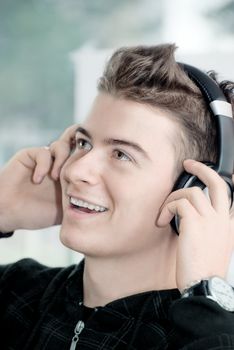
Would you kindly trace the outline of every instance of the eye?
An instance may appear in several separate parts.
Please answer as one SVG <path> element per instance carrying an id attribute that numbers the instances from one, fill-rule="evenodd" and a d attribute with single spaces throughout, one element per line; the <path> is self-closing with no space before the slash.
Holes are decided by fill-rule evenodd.
<path id="1" fill-rule="evenodd" d="M 76 149 L 84 149 L 89 151 L 92 147 L 92 146 L 87 140 L 80 138 L 79 137 L 76 141 Z"/>
<path id="2" fill-rule="evenodd" d="M 119 150 L 114 150 L 114 153 L 117 159 L 119 160 L 128 161 L 132 161 L 130 157 L 123 152 Z"/>

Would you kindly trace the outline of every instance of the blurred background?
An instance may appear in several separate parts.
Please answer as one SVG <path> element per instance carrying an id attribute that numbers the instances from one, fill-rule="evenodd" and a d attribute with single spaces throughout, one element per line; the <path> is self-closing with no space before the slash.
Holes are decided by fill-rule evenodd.
<path id="1" fill-rule="evenodd" d="M 54 140 L 71 124 L 84 118 L 96 92 L 96 82 L 102 71 L 105 62 L 113 50 L 119 46 L 143 44 L 158 44 L 164 42 L 175 42 L 179 48 L 177 51 L 178 59 L 196 65 L 205 70 L 214 69 L 220 73 L 220 78 L 234 79 L 234 0 L 76 0 L 0 0 L 0 168 L 19 148 L 45 145 Z M 1 240 L 0 253 L 0 263 L 12 262 L 23 257 L 32 257 L 48 265 L 65 265 L 76 262 L 82 257 L 61 245 L 58 238 L 59 226 L 45 230 L 16 232 L 13 238 Z"/>

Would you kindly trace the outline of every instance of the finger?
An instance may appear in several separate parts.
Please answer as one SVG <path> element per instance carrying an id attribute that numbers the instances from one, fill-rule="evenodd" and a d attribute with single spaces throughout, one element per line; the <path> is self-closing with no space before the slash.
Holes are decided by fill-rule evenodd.
<path id="1" fill-rule="evenodd" d="M 166 205 L 167 203 L 184 198 L 188 200 L 200 215 L 206 215 L 210 214 L 214 210 L 212 206 L 211 205 L 210 201 L 199 187 L 195 186 L 194 186 L 190 188 L 181 189 L 174 191 L 168 196 L 162 207 Z"/>
<path id="2" fill-rule="evenodd" d="M 73 124 L 73 125 L 67 128 L 60 137 L 59 140 L 61 140 L 67 143 L 71 143 L 71 142 L 74 138 L 76 133 L 77 127 L 78 129 L 78 124 Z"/>
<path id="3" fill-rule="evenodd" d="M 50 151 L 47 149 L 43 147 L 44 148 L 39 148 L 31 150 L 30 154 L 29 152 L 29 156 L 35 163 L 35 168 L 33 174 L 33 178 L 32 178 L 34 183 L 41 183 L 44 178 L 50 171 L 53 162 Z"/>
<path id="4" fill-rule="evenodd" d="M 228 197 L 227 186 L 224 180 L 212 169 L 206 165 L 200 162 L 193 160 L 189 159 L 184 161 L 184 167 L 186 171 L 196 176 L 208 187 L 209 191 L 209 196 L 213 207 L 216 211 L 221 213 L 225 213 L 229 211 L 229 201 Z"/>
<path id="5" fill-rule="evenodd" d="M 168 203 L 164 206 L 158 218 L 157 223 L 158 227 L 163 227 L 169 224 L 172 219 L 175 215 L 179 215 L 179 216 L 181 220 L 186 217 L 189 219 L 194 220 L 194 217 L 198 217 L 199 215 L 192 205 L 187 199 L 183 198 L 180 199 L 176 200 L 175 200 Z"/>
<path id="6" fill-rule="evenodd" d="M 67 159 L 70 155 L 71 152 L 70 147 L 70 143 L 63 141 L 59 140 L 61 141 L 57 141 L 52 144 L 51 143 L 50 150 L 51 154 L 54 159 L 54 161 L 51 173 L 52 178 L 56 180 L 58 179 L 63 165 Z"/>
<path id="7" fill-rule="evenodd" d="M 50 149 L 51 153 L 54 158 L 54 162 L 53 167 L 51 173 L 52 178 L 56 180 L 58 179 L 60 175 L 61 169 L 67 159 L 70 155 L 71 151 L 72 150 L 74 146 L 75 136 L 76 131 L 78 127 L 78 124 L 74 124 L 65 130 L 58 140 L 54 142 L 50 145 Z"/>

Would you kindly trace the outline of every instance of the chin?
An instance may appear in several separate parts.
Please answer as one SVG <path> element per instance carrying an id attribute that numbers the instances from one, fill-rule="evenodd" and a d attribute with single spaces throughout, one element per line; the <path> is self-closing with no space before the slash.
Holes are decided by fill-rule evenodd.
<path id="1" fill-rule="evenodd" d="M 111 254 L 104 251 L 106 247 L 103 247 L 103 245 L 100 241 L 100 235 L 98 239 L 97 238 L 96 234 L 95 237 L 90 234 L 81 232 L 80 231 L 76 229 L 77 230 L 68 229 L 64 227 L 61 227 L 60 234 L 60 240 L 63 245 L 72 250 L 87 256 L 99 257 Z"/>
<path id="2" fill-rule="evenodd" d="M 103 243 L 100 239 L 100 236 L 91 237 L 87 238 L 87 236 L 82 235 L 78 235 L 76 231 L 73 235 L 70 230 L 69 233 L 63 229 L 61 229 L 60 234 L 60 240 L 63 245 L 70 249 L 74 251 L 82 254 L 87 257 L 98 258 L 108 258 L 119 257 L 123 256 L 123 249 L 119 249 L 119 252 L 116 248 L 115 244 L 112 249 L 110 244 L 106 240 Z"/>
<path id="3" fill-rule="evenodd" d="M 85 243 L 78 231 L 73 229 L 73 230 L 66 228 L 62 226 L 60 230 L 60 240 L 62 244 L 68 248 L 77 252 L 84 254 L 83 249 L 84 251 L 84 243 Z"/>

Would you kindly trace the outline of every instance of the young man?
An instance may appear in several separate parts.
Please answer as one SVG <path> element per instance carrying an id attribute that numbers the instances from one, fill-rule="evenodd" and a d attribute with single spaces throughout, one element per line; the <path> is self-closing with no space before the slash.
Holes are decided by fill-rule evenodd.
<path id="1" fill-rule="evenodd" d="M 84 123 L 77 128 L 75 134 L 75 144 L 69 157 L 69 143 L 75 127 L 65 133 L 61 140 L 52 144 L 50 148 L 25 150 L 16 155 L 1 172 L 0 179 L 4 201 L 0 201 L 0 228 L 3 233 L 20 228 L 37 228 L 61 222 L 61 240 L 64 245 L 85 255 L 85 259 L 79 265 L 66 268 L 49 268 L 29 259 L 1 267 L 0 292 L 1 349 L 207 349 L 234 349 L 234 314 L 204 295 L 189 296 L 183 292 L 191 286 L 216 276 L 225 280 L 233 247 L 233 220 L 229 212 L 230 206 L 225 183 L 217 173 L 199 161 L 216 161 L 217 156 L 215 127 L 201 93 L 175 61 L 173 44 L 151 47 L 122 48 L 112 56 L 98 85 L 98 94 Z M 198 177 L 209 187 L 210 201 L 198 187 L 171 191 L 182 168 Z M 179 236 L 175 234 L 170 224 L 172 218 L 176 213 L 180 218 Z M 233 293 L 224 281 L 225 290 L 220 293 L 228 296 L 232 302 Z M 62 165 L 60 181 L 55 181 Z"/>

